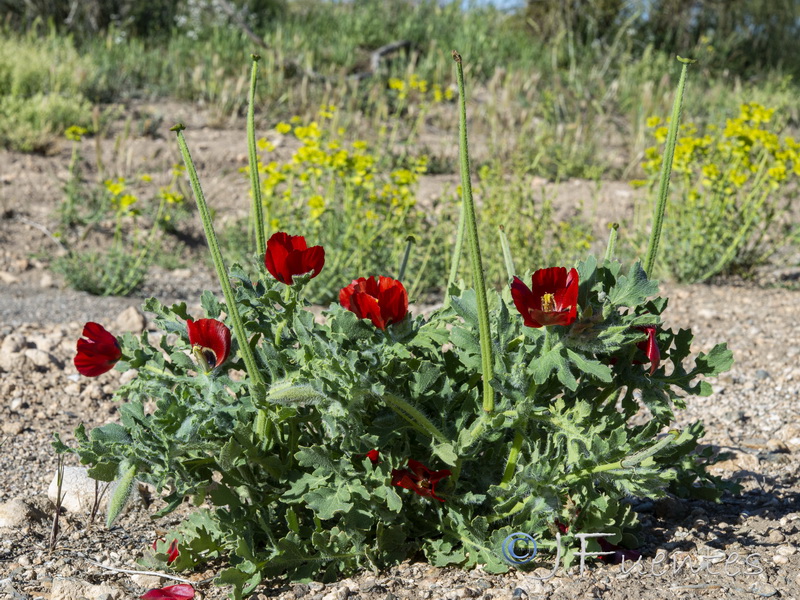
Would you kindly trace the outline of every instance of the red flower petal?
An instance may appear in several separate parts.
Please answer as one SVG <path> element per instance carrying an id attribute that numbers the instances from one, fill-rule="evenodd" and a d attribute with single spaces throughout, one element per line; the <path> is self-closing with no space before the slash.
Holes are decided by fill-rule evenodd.
<path id="1" fill-rule="evenodd" d="M 390 324 L 402 321 L 408 313 L 408 295 L 402 283 L 389 277 L 380 276 L 377 280 L 372 276 L 368 278 L 359 278 L 352 281 L 350 285 L 340 290 L 339 297 L 340 303 L 344 308 L 353 312 L 361 319 L 369 318 L 374 326 L 382 330 Z"/>
<path id="2" fill-rule="evenodd" d="M 432 471 L 421 463 L 412 459 L 408 459 L 408 465 L 411 471 L 404 469 L 399 470 L 395 469 L 392 470 L 392 485 L 408 489 L 424 497 L 430 497 L 442 502 L 446 501 L 442 498 L 438 497 L 435 493 L 435 486 L 441 480 L 451 475 L 451 470 Z"/>
<path id="3" fill-rule="evenodd" d="M 370 319 L 374 326 L 384 331 L 386 324 L 381 313 L 382 311 L 377 298 L 365 292 L 356 291 L 352 294 L 351 301 L 351 309 L 360 319 Z"/>
<path id="4" fill-rule="evenodd" d="M 203 352 L 210 351 L 214 357 L 205 356 L 211 368 L 217 367 L 224 363 L 229 356 L 231 343 L 231 333 L 228 327 L 223 323 L 215 319 L 200 319 L 196 321 L 188 318 L 187 326 L 189 341 L 193 347 L 197 346 L 201 348 Z"/>
<path id="5" fill-rule="evenodd" d="M 116 338 L 99 324 L 92 322 L 87 322 L 84 327 L 82 333 L 83 337 L 76 342 L 77 353 L 73 361 L 79 373 L 91 377 L 98 376 L 112 369 L 122 355 L 121 349 Z"/>
<path id="6" fill-rule="evenodd" d="M 141 600 L 188 600 L 194 597 L 195 591 L 191 585 L 187 584 L 179 584 L 177 585 L 167 586 L 163 588 L 150 590 L 141 596 Z"/>
<path id="7" fill-rule="evenodd" d="M 173 539 L 165 553 L 166 553 L 167 557 L 167 563 L 169 564 L 175 561 L 179 557 L 180 553 L 178 547 L 178 539 Z M 152 545 L 153 550 L 157 551 L 158 542 L 161 541 L 162 542 L 166 541 L 162 538 L 157 538 Z"/>
<path id="8" fill-rule="evenodd" d="M 554 267 L 538 270 L 533 273 L 530 290 L 519 278 L 515 277 L 511 285 L 511 295 L 517 309 L 523 317 L 524 325 L 531 327 L 538 327 L 554 325 L 569 326 L 577 317 L 577 302 L 579 287 L 579 278 L 577 270 L 573 268 L 568 273 L 565 267 Z"/>
<path id="9" fill-rule="evenodd" d="M 658 368 L 660 364 L 660 350 L 657 344 L 656 333 L 656 327 L 652 326 L 645 326 L 643 327 L 637 327 L 637 329 L 646 333 L 647 333 L 647 339 L 637 344 L 637 347 L 645 353 L 651 363 L 650 374 L 652 375 Z"/>
<path id="10" fill-rule="evenodd" d="M 294 276 L 312 272 L 312 278 L 317 276 L 321 271 L 324 265 L 324 248 L 320 246 L 307 247 L 306 239 L 302 236 L 293 236 L 283 232 L 275 232 L 267 242 L 265 258 L 265 266 L 270 274 L 279 281 L 287 285 L 292 285 Z"/>

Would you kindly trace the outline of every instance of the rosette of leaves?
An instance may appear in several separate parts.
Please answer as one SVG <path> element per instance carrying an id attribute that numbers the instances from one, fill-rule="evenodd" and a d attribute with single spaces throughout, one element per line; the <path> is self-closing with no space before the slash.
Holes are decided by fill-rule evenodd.
<path id="1" fill-rule="evenodd" d="M 122 337 L 125 358 L 116 368 L 138 370 L 138 376 L 118 390 L 121 422 L 78 433 L 78 453 L 95 478 L 108 481 L 124 473 L 153 484 L 166 500 L 163 516 L 189 498 L 199 509 L 178 529 L 182 552 L 171 568 L 184 569 L 220 556 L 230 562 L 217 581 L 233 585 L 236 598 L 250 591 L 266 576 L 333 579 L 360 569 L 386 567 L 423 550 L 431 563 L 505 571 L 500 545 L 511 532 L 524 531 L 554 552 L 556 522 L 570 526 L 562 544 L 569 564 L 574 533 L 610 532 L 609 542 L 631 541 L 638 521 L 626 497 L 658 498 L 667 492 L 717 499 L 726 485 L 706 472 L 710 450 L 696 451 L 703 430 L 700 423 L 672 432 L 673 413 L 685 405 L 684 396 L 712 391 L 702 379 L 730 368 L 732 356 L 723 344 L 691 359 L 691 331 L 663 329 L 660 316 L 667 304 L 637 262 L 624 272 L 620 263 L 590 259 L 576 265 L 580 276 L 577 320 L 567 327 L 525 328 L 507 292 L 489 294 L 496 400 L 493 412 L 483 411 L 478 323 L 474 290 L 453 287 L 449 304 L 426 317 L 413 315 L 383 331 L 335 303 L 318 321 L 305 307 L 297 286 L 287 288 L 267 275 L 262 264 L 255 283 L 241 268 L 233 268 L 236 301 L 265 384 L 250 387 L 235 342 L 227 362 L 206 375 L 191 361 L 184 304 L 167 307 L 151 299 L 145 305 L 165 333 L 154 346 L 147 335 Z M 409 458 L 423 461 L 432 469 L 449 469 L 453 474 L 437 483 L 440 502 L 391 485 L 391 470 L 405 467 Z M 657 326 L 661 361 L 652 376 L 638 345 L 645 337 L 642 326 Z M 201 299 L 207 318 L 222 318 L 226 306 L 207 291 Z M 381 460 L 373 464 L 365 453 L 379 448 Z M 266 414 L 266 428 L 256 428 L 259 410 Z"/>

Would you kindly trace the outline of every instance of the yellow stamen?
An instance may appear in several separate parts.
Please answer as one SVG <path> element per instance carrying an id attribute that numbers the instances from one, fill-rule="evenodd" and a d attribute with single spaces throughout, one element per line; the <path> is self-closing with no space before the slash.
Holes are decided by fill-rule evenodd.
<path id="1" fill-rule="evenodd" d="M 546 293 L 541 297 L 541 304 L 543 312 L 553 312 L 556 310 L 555 303 L 554 294 Z"/>

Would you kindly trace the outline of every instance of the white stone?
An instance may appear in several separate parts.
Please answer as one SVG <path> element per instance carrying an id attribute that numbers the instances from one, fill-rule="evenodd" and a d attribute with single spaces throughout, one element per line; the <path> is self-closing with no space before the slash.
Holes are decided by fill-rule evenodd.
<path id="1" fill-rule="evenodd" d="M 50 600 L 80 600 L 84 598 L 92 600 L 98 599 L 104 596 L 109 597 L 113 600 L 123 597 L 121 588 L 104 583 L 95 585 L 83 580 L 77 579 L 55 578 L 53 579 Z"/>
<path id="2" fill-rule="evenodd" d="M 26 349 L 23 354 L 36 366 L 42 368 L 46 368 L 56 364 L 56 359 L 52 355 L 45 351 L 35 348 L 31 349 Z"/>
<path id="3" fill-rule="evenodd" d="M 62 483 L 62 507 L 72 513 L 84 512 L 88 514 L 91 510 L 95 501 L 95 480 L 88 476 L 88 470 L 84 467 L 73 467 L 69 466 L 64 468 Z M 113 493 L 116 488 L 116 482 L 105 482 L 99 481 L 97 488 L 99 493 L 105 491 L 102 495 L 99 510 L 104 512 Z M 57 500 L 58 475 L 56 471 L 53 479 L 48 488 L 48 498 L 55 504 Z M 131 501 L 140 500 L 140 496 L 137 485 L 133 491 Z"/>
<path id="4" fill-rule="evenodd" d="M 5 354 L 17 353 L 22 351 L 28 345 L 24 335 L 17 333 L 13 333 L 5 337 L 0 347 L 0 353 Z"/>
<path id="5" fill-rule="evenodd" d="M 115 330 L 121 332 L 141 333 L 146 328 L 146 320 L 143 314 L 135 307 L 131 306 L 121 312 L 116 319 L 115 324 Z"/>
<path id="6" fill-rule="evenodd" d="M 14 284 L 19 282 L 19 278 L 5 271 L 0 271 L 0 281 L 7 284 Z"/>
<path id="7" fill-rule="evenodd" d="M 26 525 L 37 516 L 37 511 L 24 501 L 20 499 L 13 500 L 0 504 L 0 528 L 18 528 Z"/>
<path id="8" fill-rule="evenodd" d="M 0 351 L 0 369 L 7 372 L 22 372 L 33 368 L 28 359 L 23 353 L 13 353 L 7 354 Z"/>
<path id="9" fill-rule="evenodd" d="M 166 580 L 161 577 L 153 575 L 137 574 L 131 576 L 131 580 L 142 588 L 151 589 L 161 588 Z"/>

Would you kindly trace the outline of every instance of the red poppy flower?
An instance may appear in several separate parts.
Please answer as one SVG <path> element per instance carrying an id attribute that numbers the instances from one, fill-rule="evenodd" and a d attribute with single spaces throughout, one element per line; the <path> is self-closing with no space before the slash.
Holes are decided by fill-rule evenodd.
<path id="1" fill-rule="evenodd" d="M 231 333 L 228 327 L 216 319 L 200 319 L 196 321 L 188 319 L 187 326 L 189 341 L 192 346 L 193 351 L 200 361 L 204 363 L 205 370 L 208 371 L 223 364 L 229 355 L 231 343 Z"/>
<path id="2" fill-rule="evenodd" d="M 444 499 L 436 496 L 435 491 L 436 484 L 441 480 L 451 475 L 451 470 L 432 471 L 421 463 L 412 459 L 408 459 L 408 466 L 410 470 L 405 469 L 392 469 L 392 485 L 411 490 L 421 496 L 434 498 L 444 503 Z"/>
<path id="3" fill-rule="evenodd" d="M 287 285 L 292 285 L 294 276 L 303 274 L 313 271 L 312 277 L 316 277 L 321 271 L 324 265 L 324 248 L 320 246 L 307 247 L 306 241 L 303 236 L 293 236 L 283 232 L 277 232 L 271 236 L 266 245 L 265 265 L 270 274 L 279 281 Z"/>
<path id="4" fill-rule="evenodd" d="M 565 267 L 553 267 L 535 271 L 532 276 L 532 284 L 530 290 L 519 278 L 514 277 L 511 287 L 511 293 L 515 306 L 522 315 L 526 326 L 538 328 L 543 326 L 558 325 L 566 326 L 575 321 L 577 313 L 577 303 L 579 279 L 577 270 L 573 268 L 568 273 Z"/>
<path id="5" fill-rule="evenodd" d="M 167 556 L 167 563 L 170 564 L 176 560 L 179 556 L 178 543 L 178 539 L 173 539 L 168 548 L 166 552 Z M 153 550 L 157 551 L 157 545 L 159 541 L 166 541 L 162 538 L 158 538 L 152 545 Z"/>
<path id="6" fill-rule="evenodd" d="M 77 352 L 73 362 L 79 373 L 86 376 L 93 377 L 98 376 L 110 370 L 123 355 L 117 339 L 102 326 L 94 322 L 87 322 L 84 327 L 82 333 L 82 338 L 77 341 Z"/>
<path id="7" fill-rule="evenodd" d="M 636 345 L 648 358 L 651 365 L 650 372 L 651 376 L 660 365 L 660 352 L 656 338 L 656 326 L 645 326 L 635 328 L 648 334 L 646 339 Z"/>
<path id="8" fill-rule="evenodd" d="M 377 449 L 373 449 L 368 452 L 364 455 L 373 463 L 371 464 L 376 465 L 379 461 L 379 457 L 380 453 Z"/>
<path id="9" fill-rule="evenodd" d="M 187 584 L 179 584 L 156 589 L 150 590 L 140 597 L 143 600 L 188 600 L 194 597 L 195 591 L 191 585 Z"/>
<path id="10" fill-rule="evenodd" d="M 345 308 L 353 312 L 360 318 L 369 318 L 375 326 L 383 331 L 389 324 L 398 322 L 404 319 L 408 311 L 408 295 L 402 283 L 389 277 L 380 276 L 377 281 L 372 275 L 369 279 L 363 277 L 352 281 L 350 285 L 340 290 L 339 296 L 340 304 Z"/>

